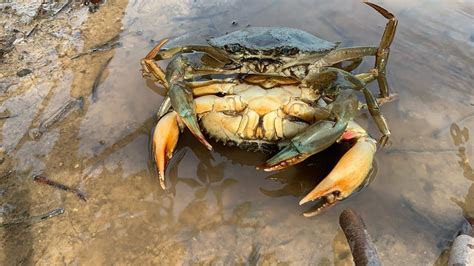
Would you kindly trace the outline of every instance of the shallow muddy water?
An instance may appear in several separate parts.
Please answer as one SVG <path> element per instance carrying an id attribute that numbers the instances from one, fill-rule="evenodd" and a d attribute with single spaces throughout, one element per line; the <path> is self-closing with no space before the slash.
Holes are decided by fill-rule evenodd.
<path id="1" fill-rule="evenodd" d="M 11 117 L 0 120 L 3 149 L 0 186 L 1 217 L 3 222 L 40 214 L 62 206 L 64 214 L 33 224 L 20 223 L 1 228 L 3 254 L 0 260 L 7 264 L 26 263 L 49 264 L 127 264 L 214 263 L 352 265 L 349 247 L 338 224 L 338 217 L 343 209 L 352 208 L 362 215 L 384 264 L 395 265 L 404 262 L 410 265 L 444 264 L 446 257 L 445 251 L 458 232 L 467 226 L 465 217 L 474 217 L 474 176 L 469 159 L 473 157 L 474 103 L 473 80 L 474 50 L 474 5 L 472 1 L 390 1 L 376 2 L 399 17 L 399 25 L 387 67 L 388 83 L 398 99 L 383 106 L 382 111 L 392 129 L 391 145 L 377 152 L 374 179 L 369 187 L 316 217 L 306 218 L 300 214 L 311 206 L 298 206 L 299 199 L 317 184 L 334 163 L 340 151 L 334 148 L 286 171 L 271 173 L 255 170 L 255 165 L 264 161 L 267 155 L 251 153 L 213 143 L 215 151 L 209 152 L 187 132 L 181 137 L 178 151 L 169 168 L 170 192 L 163 192 L 148 162 L 148 137 L 165 90 L 142 77 L 139 62 L 160 39 L 171 38 L 170 45 L 184 43 L 203 43 L 208 38 L 248 26 L 284 26 L 298 28 L 345 46 L 378 45 L 386 22 L 384 18 L 358 1 L 236 1 L 109 0 L 94 13 L 76 4 L 36 23 L 11 25 L 4 21 L 30 18 L 20 9 L 4 13 L 2 34 L 17 26 L 33 32 L 23 39 L 13 43 L 14 49 L 6 54 L 0 70 L 1 99 L 0 112 L 8 111 Z M 86 192 L 87 202 L 82 201 L 73 194 L 34 182 L 32 176 L 38 173 Z M 379 134 L 370 116 L 363 112 L 356 120 L 375 136 Z M 372 68 L 374 59 L 367 59 L 356 72 Z M 16 73 L 22 69 L 31 69 L 31 74 Z"/>

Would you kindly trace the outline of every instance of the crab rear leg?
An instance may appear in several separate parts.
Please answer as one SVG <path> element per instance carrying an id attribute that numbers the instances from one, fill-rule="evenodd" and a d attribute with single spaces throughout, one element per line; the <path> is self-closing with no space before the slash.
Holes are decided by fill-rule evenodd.
<path id="1" fill-rule="evenodd" d="M 361 47 L 341 48 L 332 51 L 319 60 L 314 63 L 310 67 L 310 72 L 302 83 L 308 83 L 312 80 L 314 80 L 314 76 L 318 74 L 320 67 L 329 66 L 335 66 L 344 61 L 353 61 L 366 56 L 374 56 L 376 57 L 374 69 L 368 73 L 362 73 L 357 75 L 359 79 L 360 79 L 367 83 L 377 79 L 380 91 L 380 96 L 384 98 L 389 97 L 389 90 L 385 70 L 390 50 L 390 46 L 394 38 L 398 21 L 395 16 L 383 8 L 375 4 L 368 2 L 363 2 L 376 10 L 388 20 L 387 24 L 380 42 L 379 47 Z M 351 67 L 342 68 L 350 71 L 356 64 L 355 62 Z"/>
<path id="2" fill-rule="evenodd" d="M 390 50 L 390 46 L 394 38 L 398 21 L 395 16 L 383 8 L 375 4 L 368 2 L 364 2 L 373 8 L 386 18 L 388 21 L 383 34 L 380 44 L 378 48 L 376 57 L 375 68 L 378 72 L 376 76 L 382 97 L 388 97 L 389 93 L 388 84 L 386 78 L 385 70 Z"/>

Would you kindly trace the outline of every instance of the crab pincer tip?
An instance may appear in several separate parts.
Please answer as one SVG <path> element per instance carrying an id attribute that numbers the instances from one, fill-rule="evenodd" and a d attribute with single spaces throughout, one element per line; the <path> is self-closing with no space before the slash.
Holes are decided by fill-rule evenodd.
<path id="1" fill-rule="evenodd" d="M 163 173 L 159 172 L 159 182 L 162 189 L 165 190 L 167 189 L 164 175 Z"/>
<path id="2" fill-rule="evenodd" d="M 299 205 L 302 205 L 310 201 L 311 201 L 306 195 L 304 198 L 299 201 Z"/>
<path id="3" fill-rule="evenodd" d="M 213 149 L 212 145 L 208 143 L 204 138 L 203 141 L 201 141 L 209 151 L 213 151 Z"/>
<path id="4" fill-rule="evenodd" d="M 268 163 L 264 163 L 258 166 L 256 166 L 257 171 L 258 170 L 262 170 L 266 172 L 270 172 L 272 171 L 279 170 L 281 169 L 278 164 L 276 165 L 269 165 Z"/>

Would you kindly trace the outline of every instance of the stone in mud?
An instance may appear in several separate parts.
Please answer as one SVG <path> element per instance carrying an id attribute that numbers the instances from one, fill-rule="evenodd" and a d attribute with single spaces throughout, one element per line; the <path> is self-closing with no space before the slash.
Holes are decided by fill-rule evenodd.
<path id="1" fill-rule="evenodd" d="M 0 9 L 8 10 L 8 9 L 12 10 L 15 15 L 19 16 L 19 22 L 23 24 L 30 24 L 38 15 L 40 11 L 41 7 L 43 1 L 37 0 L 19 0 L 17 1 L 11 1 L 13 2 L 8 1 L 0 5 Z"/>
<path id="2" fill-rule="evenodd" d="M 31 72 L 32 74 L 32 70 L 26 68 L 21 70 L 20 69 L 17 73 L 18 78 L 19 77 L 23 77 L 30 74 Z"/>
<path id="3" fill-rule="evenodd" d="M 466 235 L 459 235 L 455 240 L 452 247 L 449 260 L 448 265 L 452 266 L 453 265 L 474 265 L 474 238 L 470 236 Z"/>

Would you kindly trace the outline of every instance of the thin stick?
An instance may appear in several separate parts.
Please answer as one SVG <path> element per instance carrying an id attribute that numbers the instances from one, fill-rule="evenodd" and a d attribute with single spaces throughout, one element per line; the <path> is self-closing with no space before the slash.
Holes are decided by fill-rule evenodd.
<path id="1" fill-rule="evenodd" d="M 34 216 L 28 217 L 24 217 L 13 219 L 12 221 L 0 224 L 0 228 L 5 227 L 12 226 L 10 225 L 27 224 L 31 224 L 49 219 L 50 218 L 57 216 L 64 213 L 66 209 L 62 208 L 56 208 L 46 213 Z"/>
<path id="2" fill-rule="evenodd" d="M 71 4 L 72 0 L 68 0 L 64 5 L 52 14 L 52 16 L 56 16 L 58 13 L 62 12 L 65 8 Z"/>
<path id="3" fill-rule="evenodd" d="M 113 57 L 112 55 L 106 62 L 102 64 L 99 70 L 99 72 L 94 81 L 91 92 L 92 97 L 91 95 L 92 102 L 96 102 L 97 98 L 97 90 L 99 86 L 102 79 L 103 74 L 105 71 L 105 70 L 109 64 Z"/>
<path id="4" fill-rule="evenodd" d="M 6 119 L 11 117 L 10 111 L 7 109 L 5 110 L 4 111 L 0 113 L 0 119 Z"/>
<path id="5" fill-rule="evenodd" d="M 97 52 L 110 50 L 121 46 L 123 44 L 122 43 L 118 41 L 120 37 L 120 36 L 118 33 L 117 35 L 108 40 L 101 44 L 97 45 L 94 47 L 85 52 L 82 52 L 71 57 L 71 59 L 75 59 L 81 57 L 85 55 L 89 55 L 94 53 Z"/>
<path id="6" fill-rule="evenodd" d="M 49 185 L 56 188 L 73 193 L 82 200 L 84 201 L 88 201 L 87 200 L 84 193 L 81 191 L 75 188 L 72 188 L 70 187 L 55 181 L 51 180 L 44 176 L 39 175 L 35 175 L 33 180 L 39 183 Z"/>

